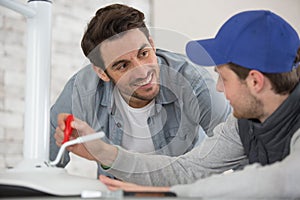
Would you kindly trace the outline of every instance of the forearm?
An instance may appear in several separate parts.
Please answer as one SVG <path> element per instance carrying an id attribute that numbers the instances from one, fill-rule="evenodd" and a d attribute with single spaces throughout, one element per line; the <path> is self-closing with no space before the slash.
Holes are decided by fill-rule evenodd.
<path id="1" fill-rule="evenodd" d="M 112 174 L 116 177 L 122 180 L 148 186 L 152 185 L 157 186 L 165 186 L 172 185 L 172 183 L 182 182 L 187 183 L 187 180 L 190 180 L 192 178 L 186 178 L 188 174 L 183 174 L 183 171 L 185 170 L 181 170 L 175 171 L 179 164 L 174 164 L 176 158 L 166 156 L 146 155 L 135 153 L 130 152 L 123 149 L 119 147 L 118 155 L 115 161 L 111 167 L 108 172 Z M 178 177 L 178 174 L 182 174 L 182 175 Z M 170 174 L 175 174 L 171 176 Z M 178 178 L 180 177 L 180 180 Z"/>
<path id="2" fill-rule="evenodd" d="M 108 172 L 120 179 L 125 181 L 148 186 L 171 186 L 177 184 L 184 184 L 191 183 L 199 179 L 204 178 L 216 173 L 221 173 L 238 165 L 244 157 L 240 157 L 234 156 L 234 159 L 228 158 L 218 151 L 212 152 L 204 146 L 197 147 L 190 152 L 180 157 L 172 157 L 157 155 L 145 155 L 129 152 L 122 149 L 119 149 L 117 158 L 111 167 Z M 215 159 L 220 161 L 213 164 L 212 163 Z"/>
<path id="3" fill-rule="evenodd" d="M 202 144 L 186 154 L 179 157 L 171 157 L 159 155 L 145 155 L 136 153 L 132 153 L 120 148 L 116 158 L 108 172 L 112 174 L 118 178 L 126 181 L 144 185 L 167 186 L 178 184 L 182 184 L 191 183 L 200 178 L 206 177 L 214 173 L 221 173 L 229 169 L 236 167 L 242 163 L 245 159 L 243 148 L 239 141 L 236 141 L 237 133 L 229 134 L 222 133 L 229 127 L 221 125 L 216 130 L 214 136 L 205 139 Z M 231 133 L 235 130 L 227 130 Z"/>
<path id="4" fill-rule="evenodd" d="M 100 164 L 108 167 L 112 166 L 117 157 L 118 153 L 118 148 L 115 146 L 107 144 L 103 142 L 102 149 L 99 151 L 98 152 L 96 156 L 95 155 L 95 160 L 98 162 L 100 162 Z"/>

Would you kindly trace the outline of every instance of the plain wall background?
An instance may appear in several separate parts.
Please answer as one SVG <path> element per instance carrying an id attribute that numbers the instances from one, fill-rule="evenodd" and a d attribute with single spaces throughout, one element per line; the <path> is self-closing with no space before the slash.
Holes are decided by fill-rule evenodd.
<path id="1" fill-rule="evenodd" d="M 51 105 L 55 100 L 70 76 L 80 69 L 86 61 L 85 60 L 80 47 L 80 41 L 86 24 L 94 13 L 98 8 L 111 3 L 126 3 L 135 7 L 146 13 L 147 23 L 153 27 L 153 35 L 157 46 L 163 48 L 179 52 L 184 53 L 184 46 L 187 41 L 191 39 L 200 39 L 214 36 L 221 25 L 231 16 L 239 11 L 251 9 L 270 9 L 282 16 L 294 26 L 298 33 L 300 33 L 300 0 L 252 0 L 248 1 L 238 0 L 127 0 L 120 1 L 107 0 L 53 0 L 53 16 L 52 21 L 53 25 L 52 42 L 51 87 Z M 26 50 L 26 24 L 25 19 L 21 15 L 0 6 L 0 170 L 10 166 L 15 166 L 22 158 L 24 101 Z M 94 163 L 86 162 L 74 158 L 74 164 L 70 166 L 70 171 L 75 174 L 93 177 L 95 176 L 95 167 Z M 26 0 L 20 0 L 20 2 L 26 3 Z"/>
<path id="2" fill-rule="evenodd" d="M 152 24 L 156 27 L 160 27 L 170 29 L 182 33 L 188 37 L 195 39 L 195 38 L 202 39 L 200 38 L 214 37 L 221 25 L 230 17 L 235 14 L 242 11 L 256 9 L 263 9 L 270 10 L 278 14 L 291 23 L 298 33 L 300 32 L 300 0 L 252 0 L 248 1 L 238 0 L 164 0 L 153 0 Z"/>
<path id="3" fill-rule="evenodd" d="M 225 21 L 235 14 L 242 11 L 249 10 L 256 10 L 261 9 L 266 10 L 270 10 L 282 17 L 292 25 L 300 35 L 300 0 L 251 0 L 247 1 L 243 0 L 152 0 L 152 24 L 155 30 L 159 30 L 158 34 L 154 34 L 155 41 L 157 46 L 178 52 L 185 53 L 185 44 L 190 40 L 209 38 L 214 37 L 219 29 Z M 216 79 L 216 74 L 212 68 L 207 68 Z"/>

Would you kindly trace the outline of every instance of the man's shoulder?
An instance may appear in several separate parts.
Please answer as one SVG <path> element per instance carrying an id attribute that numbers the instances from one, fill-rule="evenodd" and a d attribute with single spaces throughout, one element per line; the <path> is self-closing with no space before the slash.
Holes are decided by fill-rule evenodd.
<path id="1" fill-rule="evenodd" d="M 241 140 L 239 135 L 238 120 L 232 113 L 230 114 L 229 114 L 225 122 L 221 123 L 215 128 L 214 132 L 216 131 L 217 134 L 221 134 L 225 137 L 230 138 L 235 141 L 237 142 L 235 143 L 241 144 Z"/>
<path id="2" fill-rule="evenodd" d="M 164 50 L 158 49 L 156 55 L 157 53 L 158 58 L 158 62 L 160 66 L 162 76 L 167 76 L 169 81 L 173 79 L 171 78 L 179 79 L 177 78 L 182 78 L 186 81 L 190 83 L 193 88 L 199 87 L 203 87 L 203 83 L 206 83 L 206 81 L 212 82 L 213 80 L 212 76 L 211 75 L 208 71 L 208 70 L 201 66 L 195 64 L 190 61 L 185 55 Z"/>
<path id="3" fill-rule="evenodd" d="M 185 63 L 189 60 L 188 59 L 185 55 L 178 53 L 166 50 L 161 49 L 157 49 L 156 52 L 157 57 L 159 58 L 159 62 L 162 64 L 181 64 Z"/>
<path id="4" fill-rule="evenodd" d="M 74 86 L 81 92 L 87 93 L 91 91 L 96 91 L 100 80 L 96 73 L 94 71 L 92 67 L 92 65 L 87 65 L 78 71 L 74 76 Z"/>

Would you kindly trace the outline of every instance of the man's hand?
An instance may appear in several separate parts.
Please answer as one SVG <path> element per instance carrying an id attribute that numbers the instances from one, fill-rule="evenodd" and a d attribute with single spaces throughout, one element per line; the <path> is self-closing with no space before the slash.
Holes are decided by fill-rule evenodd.
<path id="1" fill-rule="evenodd" d="M 119 189 L 130 192 L 169 192 L 171 188 L 167 187 L 162 187 L 144 186 L 138 185 L 131 183 L 121 181 L 113 179 L 110 178 L 103 175 L 100 175 L 99 178 L 101 182 L 105 184 L 108 188 L 109 190 L 113 190 L 114 191 Z"/>
<path id="2" fill-rule="evenodd" d="M 70 123 L 72 128 L 73 128 L 73 132 L 70 136 L 70 140 L 73 140 L 80 136 L 82 136 L 79 132 L 78 130 L 82 130 L 80 132 L 85 132 L 86 134 L 95 132 L 92 128 L 91 128 L 84 122 L 74 117 L 74 121 Z M 58 117 L 57 122 L 58 126 L 54 135 L 54 137 L 56 140 L 56 144 L 61 147 L 64 137 L 64 131 L 66 127 L 65 121 L 67 117 L 70 114 L 64 113 L 62 113 L 58 115 Z M 73 152 L 73 153 L 90 160 L 95 160 L 95 159 L 86 148 L 84 144 L 76 144 L 67 148 L 68 151 Z"/>
<path id="3" fill-rule="evenodd" d="M 90 160 L 94 160 L 99 162 L 109 167 L 115 159 L 117 155 L 117 148 L 111 145 L 107 144 L 100 139 L 98 140 L 91 141 L 83 144 L 76 144 L 68 147 L 67 150 L 77 155 L 85 158 Z M 73 130 L 71 137 L 70 135 L 70 140 L 73 140 L 80 136 L 88 135 L 95 132 L 87 123 L 80 120 L 74 117 L 74 121 L 70 123 Z M 54 137 L 58 146 L 61 146 L 63 141 L 64 136 L 65 122 L 66 119 L 69 114 L 65 113 L 58 114 L 57 122 L 58 126 L 54 135 Z"/>

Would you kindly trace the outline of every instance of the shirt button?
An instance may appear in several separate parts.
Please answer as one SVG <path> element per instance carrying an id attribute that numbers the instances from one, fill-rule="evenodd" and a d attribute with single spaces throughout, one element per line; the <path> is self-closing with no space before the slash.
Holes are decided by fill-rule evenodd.
<path id="1" fill-rule="evenodd" d="M 121 123 L 117 122 L 119 123 L 116 124 L 118 128 L 122 127 Z"/>

